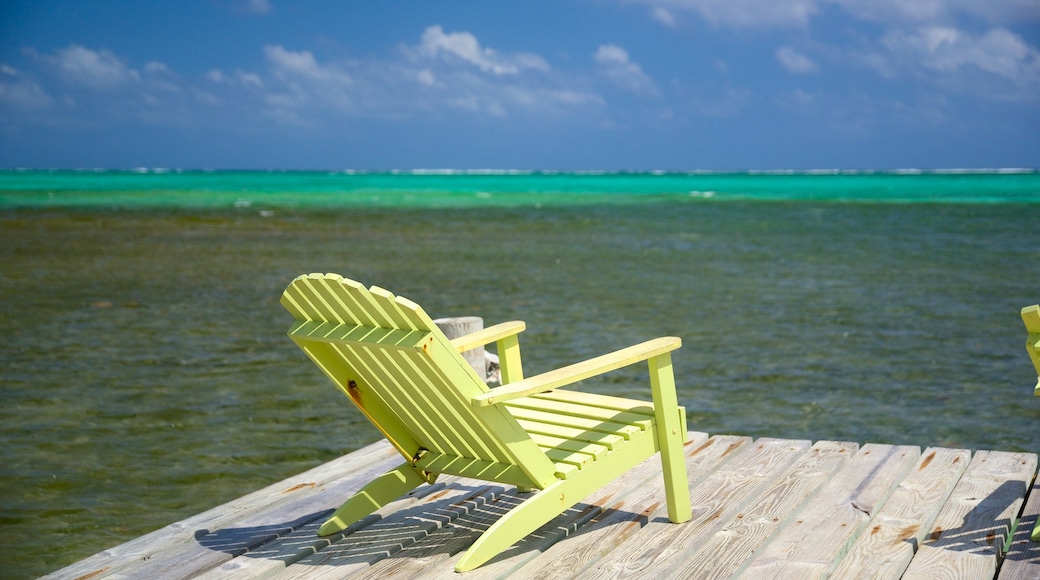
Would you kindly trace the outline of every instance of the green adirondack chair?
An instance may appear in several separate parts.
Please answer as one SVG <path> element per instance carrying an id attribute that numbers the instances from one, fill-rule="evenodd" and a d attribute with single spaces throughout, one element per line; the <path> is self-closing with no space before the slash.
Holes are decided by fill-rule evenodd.
<path id="1" fill-rule="evenodd" d="M 1040 305 L 1033 305 L 1022 308 L 1021 315 L 1028 333 L 1026 345 L 1026 349 L 1039 376 L 1040 374 Z M 1031 533 L 1031 541 L 1040 541 L 1040 520 L 1038 520 Z M 1040 396 L 1040 375 L 1038 381 L 1034 389 L 1034 396 Z"/>
<path id="2" fill-rule="evenodd" d="M 419 305 L 374 286 L 369 289 L 356 282 L 334 274 L 298 276 L 285 290 L 281 302 L 296 319 L 288 335 L 321 369 L 347 395 L 406 460 L 400 466 L 369 483 L 348 500 L 319 528 L 318 535 L 329 535 L 342 530 L 424 482 L 431 483 L 442 473 L 513 485 L 534 493 L 488 528 L 455 566 L 458 572 L 476 568 L 656 452 L 661 452 L 669 519 L 679 524 L 692 516 L 682 444 L 687 436 L 685 410 L 677 404 L 670 353 L 682 344 L 677 337 L 660 338 L 530 378 L 523 379 L 517 334 L 526 328 L 523 322 L 507 322 L 449 341 Z M 557 388 L 642 361 L 648 362 L 653 403 L 559 389 Z M 493 342 L 497 344 L 503 385 L 491 390 L 459 353 Z"/>

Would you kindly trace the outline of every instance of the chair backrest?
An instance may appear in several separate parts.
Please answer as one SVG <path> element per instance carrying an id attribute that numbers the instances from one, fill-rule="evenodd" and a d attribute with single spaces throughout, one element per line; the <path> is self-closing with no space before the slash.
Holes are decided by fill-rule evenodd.
<path id="1" fill-rule="evenodd" d="M 506 409 L 495 406 L 474 408 L 469 400 L 490 390 L 420 306 L 375 286 L 367 290 L 362 284 L 335 274 L 313 274 L 297 277 L 284 292 L 280 303 L 297 319 L 288 335 L 361 410 L 404 456 L 424 470 L 541 488 L 555 480 L 553 465 Z"/>

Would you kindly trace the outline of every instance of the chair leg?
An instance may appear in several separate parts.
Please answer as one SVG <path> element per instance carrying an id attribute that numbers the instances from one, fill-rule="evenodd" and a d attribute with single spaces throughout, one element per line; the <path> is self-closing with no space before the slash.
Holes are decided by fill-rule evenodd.
<path id="1" fill-rule="evenodd" d="M 340 506 L 329 519 L 324 522 L 318 531 L 318 536 L 326 536 L 340 531 L 398 498 L 426 481 L 417 469 L 409 462 L 405 462 L 396 468 L 378 477 L 366 485 Z"/>
<path id="2" fill-rule="evenodd" d="M 686 434 L 682 419 L 676 412 L 678 405 L 670 356 L 668 353 L 649 359 L 649 366 L 657 429 L 657 436 L 662 464 L 669 519 L 676 524 L 691 520 L 692 513 L 683 445 L 686 439 Z"/>
<path id="3" fill-rule="evenodd" d="M 483 533 L 457 563 L 455 569 L 459 572 L 469 571 L 488 561 L 537 529 L 654 454 L 656 449 L 655 433 L 648 431 L 636 434 L 619 448 L 567 479 L 560 480 L 535 493 L 500 518 Z M 686 496 L 689 506 L 689 495 L 687 491 Z M 682 456 L 680 447 L 680 462 Z M 686 482 L 684 475 L 684 490 Z"/>
<path id="4" fill-rule="evenodd" d="M 456 572 L 465 572 L 475 569 L 517 542 L 582 499 L 572 488 L 572 480 L 559 480 L 525 500 L 519 505 L 502 516 L 483 533 L 471 546 L 455 566 Z M 577 499 L 571 500 L 572 495 Z"/>

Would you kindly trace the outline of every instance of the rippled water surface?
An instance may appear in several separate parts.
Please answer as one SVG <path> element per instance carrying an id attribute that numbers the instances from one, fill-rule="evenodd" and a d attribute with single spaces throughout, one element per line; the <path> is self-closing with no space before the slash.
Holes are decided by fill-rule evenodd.
<path id="1" fill-rule="evenodd" d="M 37 576 L 375 441 L 377 433 L 284 335 L 291 319 L 277 302 L 282 289 L 299 273 L 333 271 L 419 301 L 432 316 L 479 315 L 489 324 L 515 318 L 528 321 L 521 343 L 528 375 L 660 335 L 679 335 L 685 345 L 674 357 L 680 396 L 693 430 L 762 436 L 1040 451 L 1040 401 L 1031 397 L 1036 375 L 1025 353 L 1020 307 L 1040 301 L 1040 204 L 912 204 L 758 201 L 709 202 L 692 199 L 614 205 L 433 209 L 238 207 L 190 209 L 10 208 L 0 213 L 0 317 L 3 323 L 0 471 L 0 574 L 14 578 Z M 642 370 L 613 375 L 581 388 L 649 397 Z"/>

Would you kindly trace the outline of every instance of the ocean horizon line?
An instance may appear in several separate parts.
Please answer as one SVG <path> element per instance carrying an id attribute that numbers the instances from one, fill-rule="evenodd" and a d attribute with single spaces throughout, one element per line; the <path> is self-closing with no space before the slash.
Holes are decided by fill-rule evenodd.
<path id="1" fill-rule="evenodd" d="M 284 168 L 251 169 L 241 168 L 170 168 L 166 167 L 92 168 L 38 168 L 17 167 L 13 168 L 0 168 L 0 173 L 116 173 L 146 174 L 187 173 L 308 173 L 356 175 L 413 175 L 426 176 L 473 175 L 570 175 L 585 176 L 608 175 L 835 175 L 896 175 L 1023 174 L 1040 173 L 1040 168 L 1012 167 L 915 168 L 911 167 L 869 169 L 843 168 L 787 169 L 745 169 L 739 170 L 717 169 L 530 169 L 510 168 L 452 168 L 372 169 L 347 168 L 339 169 L 306 169 Z"/>

